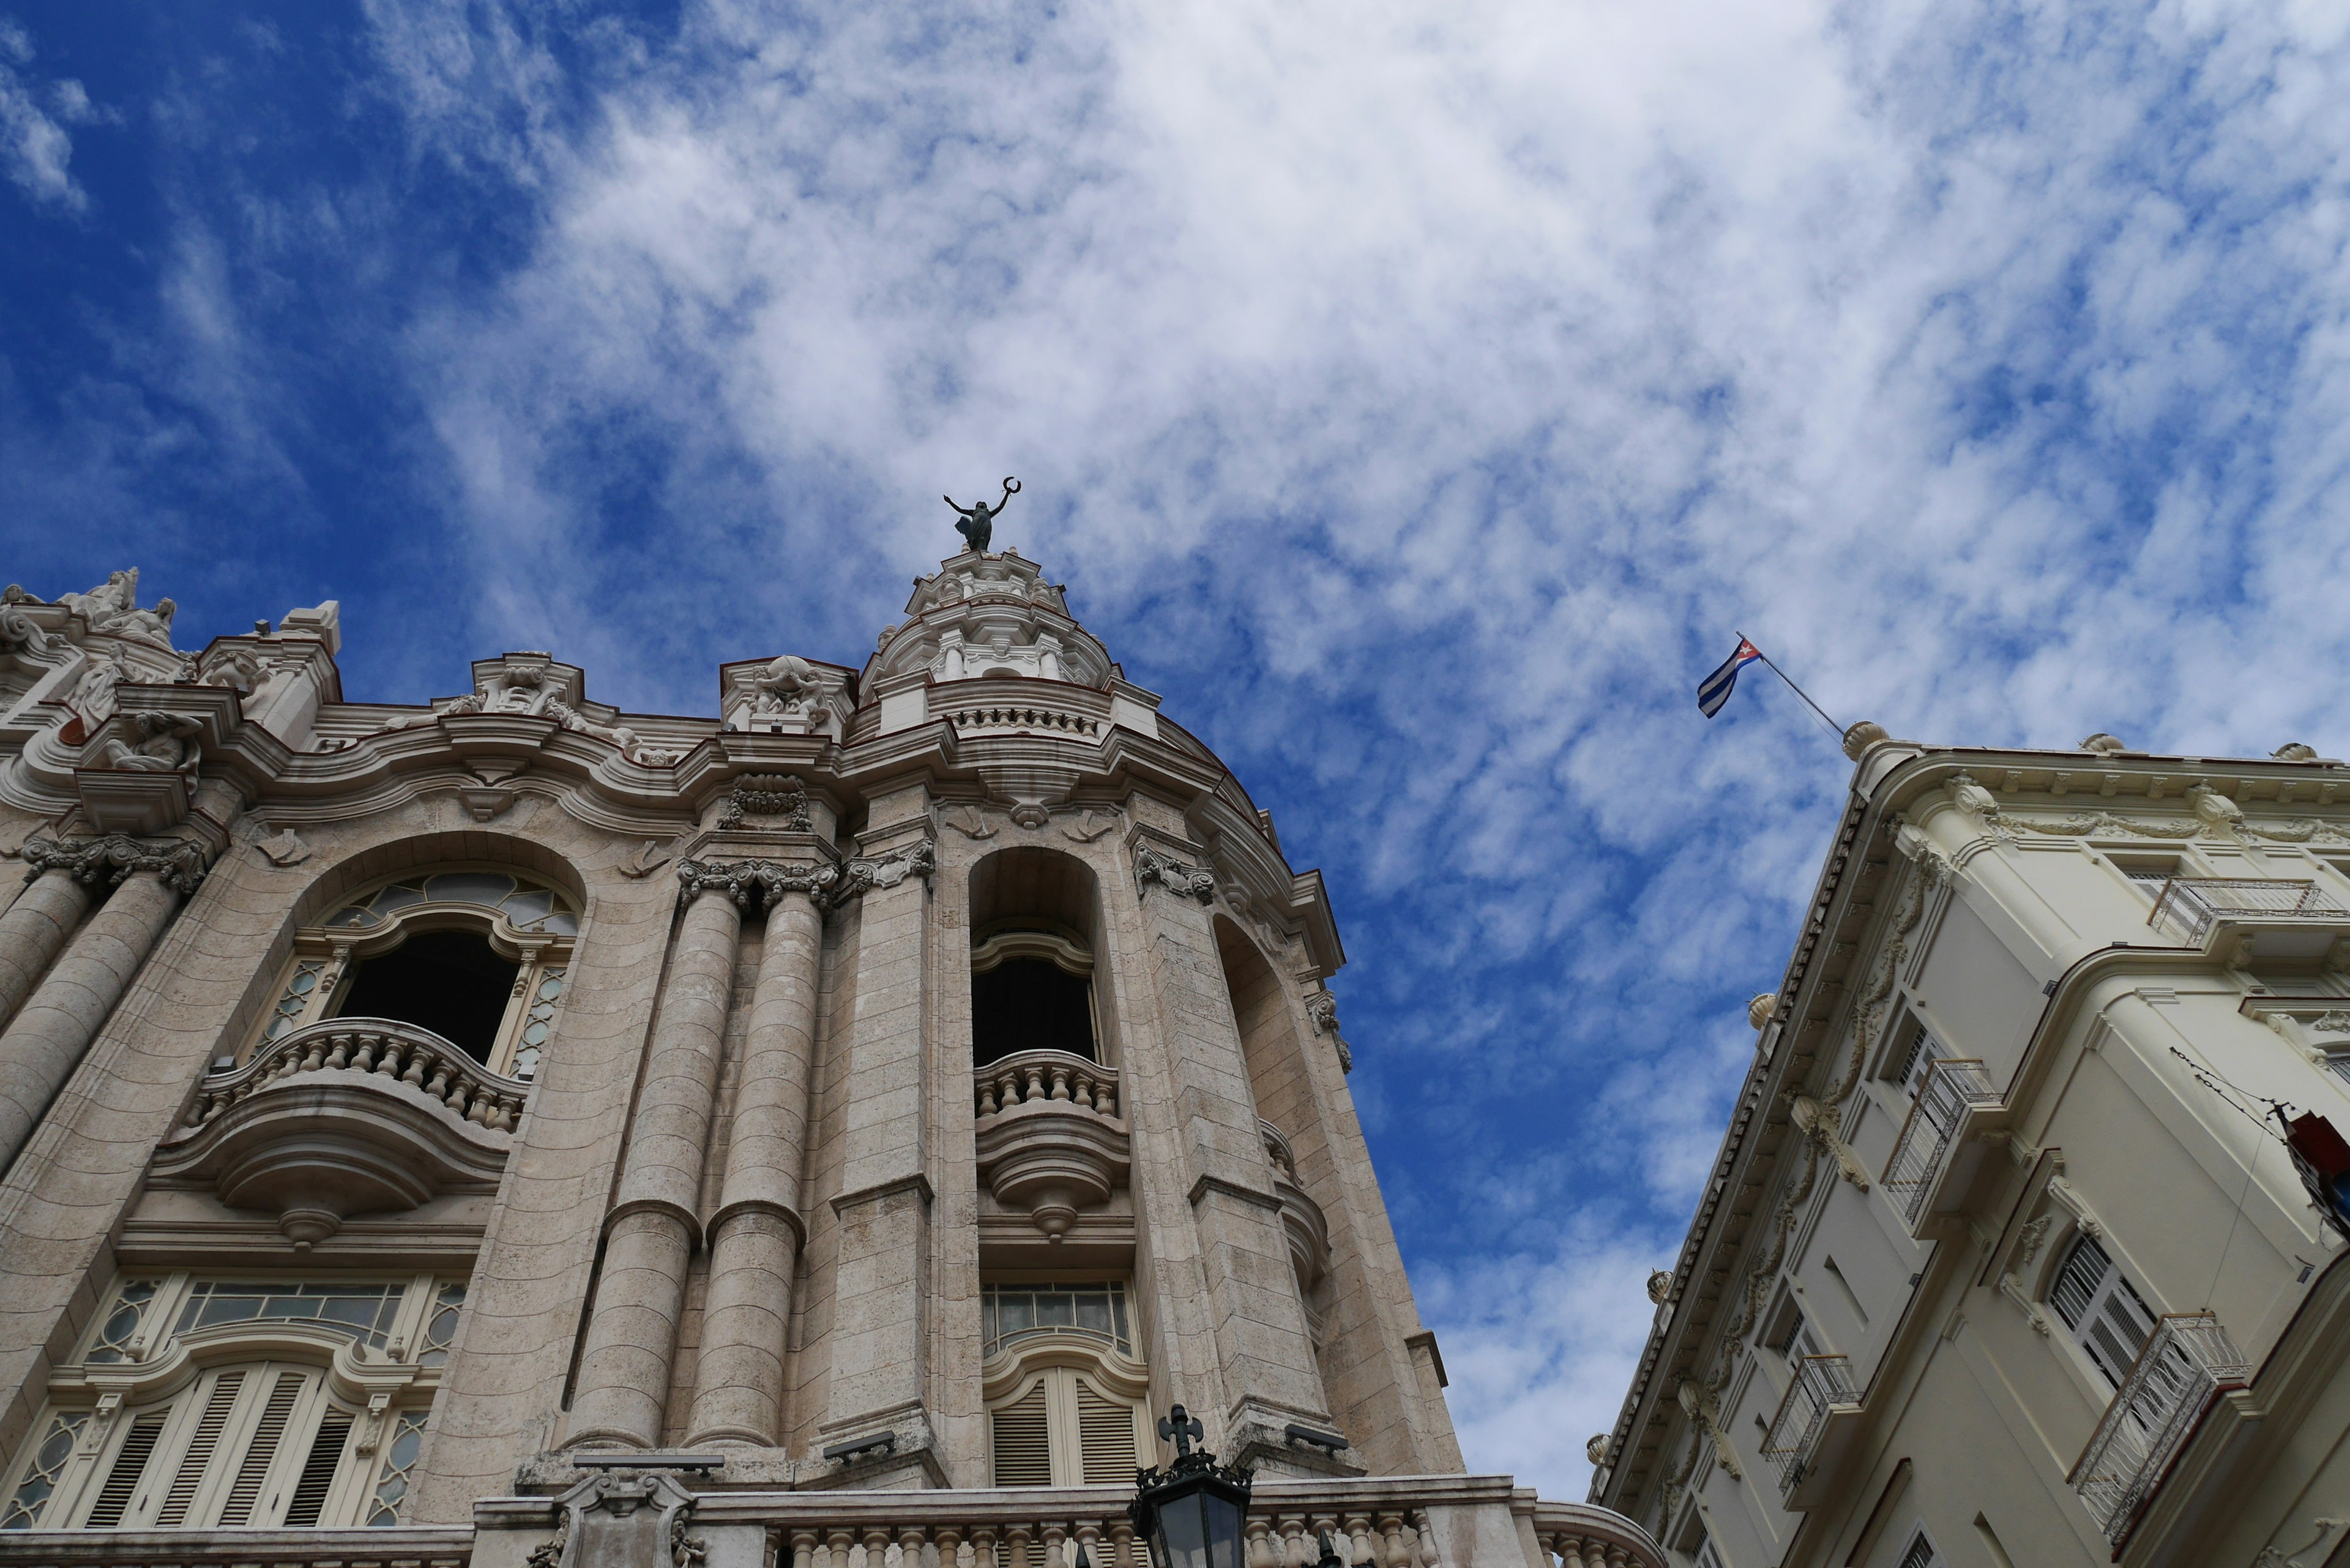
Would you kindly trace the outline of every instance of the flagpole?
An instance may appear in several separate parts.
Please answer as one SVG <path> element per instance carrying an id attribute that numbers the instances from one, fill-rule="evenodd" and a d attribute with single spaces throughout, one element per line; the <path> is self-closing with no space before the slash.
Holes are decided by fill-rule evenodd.
<path id="1" fill-rule="evenodd" d="M 1776 673 L 1802 701 L 1831 728 L 1840 742 L 1845 732 L 1844 727 L 1839 725 L 1789 677 L 1755 645 L 1746 639 L 1742 631 L 1739 634 L 1742 640 L 1753 647 L 1757 657 Z"/>

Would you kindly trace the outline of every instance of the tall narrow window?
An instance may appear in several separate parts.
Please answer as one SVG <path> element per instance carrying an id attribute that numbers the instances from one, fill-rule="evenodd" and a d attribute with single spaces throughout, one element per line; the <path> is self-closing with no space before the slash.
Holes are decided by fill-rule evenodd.
<path id="1" fill-rule="evenodd" d="M 1918 1092 L 1932 1061 L 1944 1057 L 1949 1054 L 1922 1024 L 1913 1024 L 1897 1077 L 1905 1092 L 1914 1097 Z"/>
<path id="2" fill-rule="evenodd" d="M 1066 1366 L 1048 1366 L 1024 1379 L 1017 1392 L 990 1408 L 994 1485 L 1007 1487 L 1130 1484 L 1142 1455 L 1140 1408 L 1137 1402 L 1107 1389 L 1098 1373 Z"/>
<path id="3" fill-rule="evenodd" d="M 1098 1060 L 1091 985 L 1092 956 L 1070 933 L 1041 929 L 998 930 L 974 947 L 972 961 L 974 1065 L 985 1065 L 1017 1053 L 1043 1049 L 1066 1053 L 1090 1061 Z"/>
<path id="4" fill-rule="evenodd" d="M 2083 1236 L 2071 1248 L 2048 1293 L 2050 1304 L 2109 1382 L 2118 1388 L 2152 1331 L 2157 1318 L 2094 1237 Z"/>

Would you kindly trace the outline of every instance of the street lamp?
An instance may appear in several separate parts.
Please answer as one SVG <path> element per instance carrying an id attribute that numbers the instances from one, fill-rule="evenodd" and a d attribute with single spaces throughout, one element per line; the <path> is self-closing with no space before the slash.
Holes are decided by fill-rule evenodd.
<path id="1" fill-rule="evenodd" d="M 1147 1542 L 1156 1568 L 1247 1568 L 1243 1530 L 1254 1474 L 1250 1469 L 1218 1465 L 1213 1455 L 1191 1446 L 1205 1436 L 1203 1427 L 1179 1404 L 1158 1425 L 1159 1437 L 1174 1444 L 1178 1455 L 1170 1467 L 1138 1471 L 1138 1492 L 1128 1511 L 1137 1533 Z"/>

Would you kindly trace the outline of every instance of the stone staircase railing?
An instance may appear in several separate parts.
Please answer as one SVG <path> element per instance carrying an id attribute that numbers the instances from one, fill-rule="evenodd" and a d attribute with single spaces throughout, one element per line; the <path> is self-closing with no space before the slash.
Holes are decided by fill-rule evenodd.
<path id="1" fill-rule="evenodd" d="M 264 1045 L 243 1067 L 205 1079 L 186 1115 L 186 1128 L 196 1129 L 266 1086 L 302 1075 L 325 1070 L 355 1071 L 409 1085 L 439 1102 L 454 1116 L 500 1133 L 514 1130 L 531 1085 L 494 1075 L 449 1042 L 417 1025 L 385 1019 L 338 1018 L 306 1025 Z"/>

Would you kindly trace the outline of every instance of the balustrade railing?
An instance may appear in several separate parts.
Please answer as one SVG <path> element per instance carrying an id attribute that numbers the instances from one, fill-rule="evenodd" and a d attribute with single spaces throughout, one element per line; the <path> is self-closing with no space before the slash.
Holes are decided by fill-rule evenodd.
<path id="1" fill-rule="evenodd" d="M 1118 1116 L 1118 1071 L 1066 1052 L 1041 1049 L 1013 1054 L 974 1070 L 975 1116 L 985 1117 L 1022 1104 L 1044 1101 L 1066 1101 L 1111 1119 Z"/>
<path id="2" fill-rule="evenodd" d="M 1762 1453 L 1779 1468 L 1782 1494 L 1792 1493 L 1801 1482 L 1835 1408 L 1856 1407 L 1860 1398 L 1850 1375 L 1847 1358 L 1840 1355 L 1804 1356 L 1796 1362 L 1793 1378 L 1768 1429 Z"/>
<path id="3" fill-rule="evenodd" d="M 1040 731 L 1098 740 L 1103 722 L 1092 716 L 1058 708 L 1028 704 L 996 703 L 959 705 L 946 715 L 959 732 L 992 730 L 1019 730 Z"/>
<path id="4" fill-rule="evenodd" d="M 1534 1506 L 1533 1521 L 1538 1546 L 1562 1568 L 1645 1568 L 1646 1564 L 1663 1562 L 1662 1554 L 1646 1533 L 1624 1517 L 1585 1504 L 1539 1501 Z"/>
<path id="5" fill-rule="evenodd" d="M 2000 1096 L 1979 1059 L 1939 1059 L 1931 1062 L 1887 1164 L 1882 1185 L 1907 1221 L 1915 1226 L 1932 1186 L 1970 1110 L 2000 1104 Z"/>
<path id="6" fill-rule="evenodd" d="M 2148 919 L 2150 926 L 2169 928 L 2189 942 L 2199 942 L 2216 920 L 2226 917 L 2271 920 L 2350 920 L 2350 911 L 2338 907 L 2314 881 L 2173 877 L 2163 886 Z"/>
<path id="7" fill-rule="evenodd" d="M 243 1067 L 205 1079 L 189 1109 L 185 1127 L 196 1129 L 268 1085 L 294 1076 L 329 1070 L 364 1073 L 416 1088 L 459 1118 L 501 1133 L 514 1130 L 531 1085 L 494 1075 L 456 1046 L 421 1026 L 383 1019 L 341 1018 L 312 1023 L 265 1044 Z"/>
<path id="8" fill-rule="evenodd" d="M 2214 1396 L 2223 1389 L 2243 1386 L 2250 1374 L 2249 1362 L 2210 1311 L 2165 1315 L 2149 1336 L 2068 1478 L 2109 1542 L 2118 1547 L 2160 1480 L 2172 1458 Z"/>

